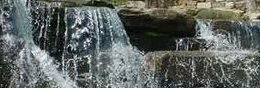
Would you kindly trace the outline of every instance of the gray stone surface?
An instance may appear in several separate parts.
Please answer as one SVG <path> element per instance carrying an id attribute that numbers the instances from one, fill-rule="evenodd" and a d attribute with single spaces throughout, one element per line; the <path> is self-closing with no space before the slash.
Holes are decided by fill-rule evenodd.
<path id="1" fill-rule="evenodd" d="M 187 2 L 187 7 L 192 8 L 196 8 L 197 1 L 189 1 L 191 2 Z"/>
<path id="2" fill-rule="evenodd" d="M 212 8 L 221 8 L 225 7 L 225 3 L 221 2 L 213 2 L 212 4 Z"/>
<path id="3" fill-rule="evenodd" d="M 225 4 L 225 8 L 231 9 L 235 7 L 235 3 L 233 2 L 228 2 Z"/>
<path id="4" fill-rule="evenodd" d="M 224 2 L 226 0 L 214 0 L 217 2 Z"/>
<path id="5" fill-rule="evenodd" d="M 211 8 L 212 6 L 211 2 L 201 2 L 197 3 L 197 8 Z"/>
<path id="6" fill-rule="evenodd" d="M 133 8 L 144 9 L 146 6 L 145 2 L 141 1 L 127 1 L 126 7 L 129 8 Z"/>

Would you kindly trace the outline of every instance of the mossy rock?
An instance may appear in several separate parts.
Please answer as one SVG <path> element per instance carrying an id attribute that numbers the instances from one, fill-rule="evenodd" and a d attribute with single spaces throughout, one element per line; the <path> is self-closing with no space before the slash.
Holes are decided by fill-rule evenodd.
<path id="1" fill-rule="evenodd" d="M 188 9 L 186 12 L 187 15 L 192 16 L 196 16 L 198 13 L 198 9 Z"/>
<path id="2" fill-rule="evenodd" d="M 235 20 L 247 20 L 244 18 L 246 17 L 241 14 L 242 13 L 238 13 L 231 11 L 216 10 L 214 9 L 199 9 L 196 16 L 194 16 L 198 19 L 205 19 L 220 20 L 228 20 L 226 21 Z"/>

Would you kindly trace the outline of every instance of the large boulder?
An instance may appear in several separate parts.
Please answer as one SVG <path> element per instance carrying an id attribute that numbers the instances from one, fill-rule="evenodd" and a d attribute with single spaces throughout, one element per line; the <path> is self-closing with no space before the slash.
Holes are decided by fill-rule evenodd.
<path id="1" fill-rule="evenodd" d="M 235 20 L 247 20 L 247 18 L 243 15 L 243 11 L 232 10 L 224 9 L 199 9 L 196 16 L 197 19 L 205 19 L 220 20 L 230 20 L 228 21 Z"/>
<path id="2" fill-rule="evenodd" d="M 158 50 L 173 49 L 172 47 L 171 49 L 173 38 L 188 37 L 193 37 L 195 34 L 195 27 L 196 23 L 195 19 L 191 16 L 189 16 L 175 12 L 174 10 L 156 9 L 152 9 L 144 11 L 137 10 L 137 11 L 129 9 L 122 9 L 124 10 L 120 10 L 119 15 L 121 19 L 125 26 L 125 28 L 128 33 L 133 44 L 134 45 L 138 46 L 139 49 L 147 51 L 154 50 Z M 160 43 L 163 42 L 165 43 Z"/>

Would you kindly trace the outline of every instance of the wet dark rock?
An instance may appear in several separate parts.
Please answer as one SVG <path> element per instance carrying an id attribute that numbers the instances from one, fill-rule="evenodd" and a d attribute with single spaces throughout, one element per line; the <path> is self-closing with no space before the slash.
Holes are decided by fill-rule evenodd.
<path id="1" fill-rule="evenodd" d="M 230 31 L 232 30 L 232 26 L 230 26 L 234 23 L 231 21 L 224 21 L 218 20 L 220 21 L 213 21 L 212 25 L 213 24 L 212 30 L 213 28 L 213 31 L 217 33 L 226 34 Z"/>
<path id="2" fill-rule="evenodd" d="M 56 1 L 58 0 L 37 0 L 37 2 L 48 3 L 60 3 L 62 7 L 76 7 L 87 6 L 102 7 L 115 8 L 114 5 L 113 5 L 110 3 L 106 1 L 98 1 L 84 0 L 62 0 Z"/>
<path id="3" fill-rule="evenodd" d="M 47 4 L 40 3 L 36 3 L 42 5 L 42 7 L 36 9 L 32 9 L 32 15 L 33 21 L 32 19 L 33 27 L 33 36 L 35 44 L 39 46 L 41 49 L 46 50 L 50 53 L 50 56 L 55 57 L 56 60 L 60 62 L 62 57 L 63 47 L 64 49 L 65 35 L 65 23 L 64 19 L 65 15 L 65 8 L 63 7 L 48 7 Z"/>
<path id="4" fill-rule="evenodd" d="M 143 50 L 147 51 L 154 50 L 163 50 L 174 49 L 170 47 L 172 43 L 174 38 L 188 37 L 192 37 L 196 34 L 195 28 L 196 22 L 194 18 L 190 16 L 184 15 L 176 12 L 172 10 L 158 9 L 154 9 L 150 11 L 132 10 L 127 9 L 123 9 L 119 11 L 119 15 L 121 19 L 125 26 L 125 28 L 129 35 L 132 43 L 140 49 Z"/>
<path id="5" fill-rule="evenodd" d="M 22 41 L 14 39 L 12 39 L 12 42 L 3 40 L 4 39 L 0 39 L 0 72 L 1 70 L 0 75 L 0 87 L 2 88 L 6 88 L 10 87 L 11 81 L 13 81 L 9 79 L 13 78 L 11 77 L 16 75 L 20 73 L 16 73 L 18 67 L 16 67 L 15 63 L 18 58 L 19 58 L 19 54 L 20 54 L 19 52 L 23 49 L 23 45 L 24 45 Z M 0 37 L 2 37 L 1 35 Z M 19 39 L 18 37 L 17 39 Z"/>
<path id="6" fill-rule="evenodd" d="M 114 9 L 115 7 L 111 4 L 107 2 L 103 1 L 92 1 L 94 2 L 89 2 L 85 4 L 82 5 L 86 6 L 90 6 L 101 7 L 106 7 Z"/>
<path id="7" fill-rule="evenodd" d="M 11 18 L 10 16 L 12 9 L 9 4 L 2 0 L 1 2 L 0 0 L 0 88 L 8 88 L 10 83 L 11 83 L 11 77 L 13 76 L 12 73 L 15 67 L 14 68 L 15 57 L 16 59 L 19 53 L 16 52 L 18 52 L 23 48 L 22 43 L 17 41 L 13 39 L 12 41 L 13 41 L 12 43 L 5 40 L 3 36 L 6 36 L 6 33 L 9 32 L 8 30 L 12 29 L 7 27 L 9 25 L 11 25 Z M 17 46 L 14 45 L 17 44 Z M 8 9 L 6 8 L 9 7 Z"/>
<path id="8" fill-rule="evenodd" d="M 189 17 L 185 15 L 183 15 L 171 10 L 163 10 L 157 9 L 159 10 L 147 11 L 149 12 L 143 11 L 145 12 L 140 11 L 122 10 L 119 13 L 119 14 L 122 19 L 122 20 L 126 27 L 140 27 L 145 29 L 134 29 L 137 30 L 147 30 L 160 31 L 158 32 L 173 34 L 182 33 L 186 32 L 188 34 L 182 35 L 178 35 L 182 37 L 189 36 L 193 36 L 195 31 L 194 27 L 196 24 L 195 20 L 191 17 Z M 178 36 L 177 34 L 176 36 Z M 149 28 L 151 29 L 148 29 Z"/>
<path id="9" fill-rule="evenodd" d="M 148 67 L 157 74 L 156 75 L 156 76 L 160 81 L 161 86 L 165 86 L 174 85 L 169 87 L 174 88 L 180 86 L 185 86 L 185 88 L 192 88 L 203 87 L 207 88 L 211 87 L 216 88 L 237 88 L 246 87 L 241 83 L 247 83 L 248 79 L 249 80 L 246 76 L 246 71 L 240 70 L 235 68 L 245 65 L 242 61 L 236 61 L 232 64 L 226 64 L 220 61 L 215 57 L 214 56 L 214 52 L 206 52 L 196 51 L 192 52 L 188 51 L 187 52 L 165 51 L 158 51 L 154 52 L 151 52 L 146 54 L 146 58 L 149 65 Z M 252 75 L 253 79 L 251 80 L 249 85 L 253 86 L 255 85 L 259 85 L 258 80 L 260 80 L 259 75 L 259 74 L 255 75 Z M 226 79 L 220 80 L 222 79 L 217 76 L 221 76 L 224 72 L 226 74 L 225 75 L 229 77 L 226 81 Z M 259 60 L 255 59 L 251 64 L 255 64 L 259 63 Z M 255 58 L 259 58 L 259 56 L 255 56 Z M 230 52 L 225 54 L 230 55 Z"/>

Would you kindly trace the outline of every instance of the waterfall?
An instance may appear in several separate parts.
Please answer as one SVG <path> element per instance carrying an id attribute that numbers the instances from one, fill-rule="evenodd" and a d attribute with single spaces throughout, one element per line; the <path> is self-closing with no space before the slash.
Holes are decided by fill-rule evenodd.
<path id="1" fill-rule="evenodd" d="M 188 46 L 188 44 L 192 45 L 191 43 L 200 43 L 202 46 L 200 46 L 201 51 L 217 51 L 236 50 L 238 51 L 243 50 L 258 51 L 259 49 L 259 44 L 258 46 L 259 41 L 258 36 L 259 38 L 259 23 L 253 22 L 230 22 L 230 25 L 227 25 L 229 26 L 223 29 L 224 28 L 214 28 L 214 26 L 218 26 L 213 24 L 215 23 L 209 20 L 197 20 L 197 24 L 196 29 L 197 32 L 195 37 L 193 38 L 185 38 L 181 38 L 176 40 L 177 48 Z M 188 42 L 187 44 L 187 40 L 191 41 L 189 44 Z M 191 40 L 193 39 L 194 40 L 193 42 Z M 202 45 L 205 48 L 203 49 Z M 188 50 L 190 49 L 185 49 Z"/>
<path id="2" fill-rule="evenodd" d="M 150 88 L 201 87 L 226 87 L 230 88 L 245 87 L 259 87 L 260 83 L 259 66 L 259 56 L 260 28 L 259 23 L 245 22 L 230 22 L 227 28 L 218 28 L 213 21 L 201 20 L 197 20 L 196 35 L 191 38 L 182 38 L 176 39 L 176 50 L 169 52 L 164 51 L 161 60 L 160 55 L 156 56 L 149 56 L 140 51 L 130 44 L 129 39 L 121 21 L 118 16 L 116 10 L 104 7 L 90 7 L 86 6 L 78 7 L 64 7 L 58 2 L 46 4 L 29 0 L 1 0 L 0 5 L 0 70 L 5 72 L 0 73 L 0 78 L 4 80 L 4 84 L 0 79 L 0 87 L 23 88 L 39 88 L 43 87 L 60 88 Z"/>
<path id="3" fill-rule="evenodd" d="M 66 36 L 65 50 L 63 54 L 63 66 L 65 70 L 71 70 L 70 74 L 75 80 L 79 80 L 84 81 L 85 77 L 89 77 L 94 82 L 84 86 L 103 88 L 103 87 L 128 88 L 141 88 L 147 86 L 151 86 L 152 84 L 148 85 L 149 81 L 152 81 L 146 79 L 146 76 L 150 75 L 146 68 L 145 59 L 141 52 L 130 45 L 129 39 L 119 18 L 116 11 L 108 8 L 100 7 L 102 8 L 90 7 L 86 7 L 82 8 L 66 8 L 66 12 L 65 21 L 67 26 L 65 38 Z M 89 68 L 83 67 L 88 66 Z M 84 78 L 79 78 L 79 76 L 82 77 Z"/>
<path id="4" fill-rule="evenodd" d="M 21 40 L 22 43 L 23 44 L 17 47 L 22 48 L 18 51 L 12 51 L 13 53 L 17 53 L 17 58 L 12 58 L 15 59 L 14 64 L 16 68 L 12 71 L 13 73 L 10 87 L 22 88 L 26 87 L 27 88 L 34 88 L 43 84 L 40 82 L 49 81 L 56 85 L 55 86 L 63 88 L 71 88 L 76 87 L 70 79 L 64 75 L 59 72 L 51 57 L 50 57 L 46 51 L 42 50 L 37 46 L 34 43 L 32 35 L 32 29 L 30 13 L 30 6 L 26 6 L 26 0 L 15 0 L 11 1 L 7 1 L 11 8 L 13 6 L 11 14 L 12 26 L 8 27 L 10 28 L 10 32 L 8 32 L 2 36 L 2 39 L 8 44 L 10 41 L 11 43 L 16 41 Z M 16 46 L 18 45 L 13 45 Z"/>
<path id="5" fill-rule="evenodd" d="M 188 49 L 178 49 L 177 51 L 189 51 L 187 52 L 182 52 L 181 55 L 174 54 L 170 60 L 170 62 L 174 62 L 176 65 L 170 64 L 168 68 L 182 68 L 186 70 L 178 70 L 174 71 L 178 78 L 174 78 L 174 84 L 181 84 L 185 85 L 189 84 L 189 87 L 196 87 L 200 86 L 207 87 L 226 87 L 231 88 L 236 87 L 234 88 L 249 87 L 259 87 L 259 72 L 260 71 L 258 63 L 259 63 L 259 58 L 258 54 L 259 50 L 259 33 L 260 26 L 259 28 L 259 23 L 247 22 L 229 22 L 231 23 L 228 28 L 222 29 L 215 26 L 213 21 L 201 20 L 197 20 L 197 33 L 195 38 L 187 39 L 180 39 L 176 40 L 177 47 L 180 48 L 184 47 L 188 47 Z M 196 50 L 192 50 L 192 48 L 197 47 Z M 167 76 L 169 80 L 172 76 Z"/>
<path id="6" fill-rule="evenodd" d="M 209 45 L 209 49 L 206 51 L 212 51 L 216 50 L 220 51 L 231 50 L 239 50 L 237 51 L 244 50 L 257 51 L 259 50 L 259 46 L 258 45 L 259 41 L 258 36 L 260 35 L 259 32 L 259 23 L 249 22 L 229 22 L 231 23 L 228 28 L 224 29 L 218 28 L 214 28 L 215 25 L 213 23 L 215 22 L 203 21 L 198 21 L 197 29 L 197 33 L 196 37 L 200 39 L 203 39 L 207 41 L 207 45 Z"/>
<path id="7" fill-rule="evenodd" d="M 6 27 L 11 31 L 5 33 L 1 38 L 4 42 L 3 50 L 7 53 L 14 53 L 13 62 L 10 62 L 13 64 L 11 80 L 8 87 L 29 88 L 41 87 L 74 88 L 83 87 L 98 88 L 136 88 L 151 87 L 156 88 L 157 84 L 154 78 L 153 79 L 154 74 L 148 70 L 145 62 L 145 58 L 142 52 L 137 50 L 130 44 L 129 39 L 119 18 L 116 11 L 109 8 L 101 7 L 60 7 L 59 3 L 44 4 L 32 1 L 27 2 L 27 0 L 8 0 L 8 8 L 14 7 L 10 10 L 11 20 L 6 20 L 12 26 Z M 17 51 L 8 52 L 7 47 L 13 48 Z M 1 26 L 8 26 L 8 25 L 1 21 Z M 12 42 L 13 46 L 7 46 Z M 1 15 L 1 19 L 6 18 Z"/>

